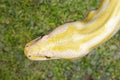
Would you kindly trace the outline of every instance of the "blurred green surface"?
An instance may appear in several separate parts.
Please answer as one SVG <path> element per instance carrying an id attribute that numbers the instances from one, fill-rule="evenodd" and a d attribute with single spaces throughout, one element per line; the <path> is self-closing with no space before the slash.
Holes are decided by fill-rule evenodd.
<path id="1" fill-rule="evenodd" d="M 31 61 L 26 58 L 23 51 L 26 43 L 40 36 L 42 36 L 48 33 L 54 29 L 58 26 L 65 23 L 74 21 L 79 20 L 84 20 L 90 10 L 98 8 L 101 1 L 102 0 L 0 0 L 0 80 L 120 80 L 120 31 L 112 38 L 104 44 L 90 52 L 87 56 L 74 60 L 61 60 L 39 61 Z"/>

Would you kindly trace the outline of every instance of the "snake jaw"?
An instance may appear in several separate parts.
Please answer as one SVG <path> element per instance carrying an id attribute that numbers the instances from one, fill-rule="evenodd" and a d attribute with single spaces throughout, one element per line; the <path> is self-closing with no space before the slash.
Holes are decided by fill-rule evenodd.
<path id="1" fill-rule="evenodd" d="M 50 36 L 46 35 L 41 38 L 40 36 L 39 38 L 32 40 L 32 41 L 26 44 L 25 49 L 24 49 L 24 52 L 27 58 L 31 60 L 51 60 L 51 59 L 60 59 L 54 56 L 53 53 L 49 53 L 50 51 L 47 50 L 52 46 L 49 46 L 47 47 L 47 46 L 44 46 L 44 44 L 42 44 L 48 40 L 48 37 Z M 41 44 L 41 45 L 38 44 Z M 42 45 L 42 46 L 41 46 Z M 43 46 L 44 46 L 44 47 Z"/>

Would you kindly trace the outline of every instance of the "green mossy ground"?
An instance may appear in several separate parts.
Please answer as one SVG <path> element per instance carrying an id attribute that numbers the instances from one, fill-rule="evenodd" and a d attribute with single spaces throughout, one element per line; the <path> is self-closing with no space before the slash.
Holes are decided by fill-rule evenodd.
<path id="1" fill-rule="evenodd" d="M 60 25 L 69 22 L 76 21 L 85 19 L 85 18 L 90 10 L 98 8 L 101 1 L 102 0 L 0 0 L 0 80 L 120 80 L 120 31 L 112 38 L 107 42 L 99 47 L 90 52 L 87 56 L 74 60 L 61 60 L 39 61 L 31 61 L 26 58 L 23 51 L 26 43 L 40 36 L 42 36 L 48 33 Z"/>

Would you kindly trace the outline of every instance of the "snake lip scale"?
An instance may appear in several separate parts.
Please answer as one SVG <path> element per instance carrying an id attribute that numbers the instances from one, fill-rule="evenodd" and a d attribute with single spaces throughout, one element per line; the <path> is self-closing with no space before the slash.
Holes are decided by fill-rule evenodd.
<path id="1" fill-rule="evenodd" d="M 91 11 L 84 21 L 77 21 L 69 23 L 64 24 L 60 26 L 54 30 L 50 33 L 42 37 L 37 38 L 34 40 L 26 44 L 24 51 L 24 52 L 28 59 L 33 60 L 43 60 L 60 59 L 72 59 L 82 57 L 89 53 L 92 50 L 108 40 L 119 31 L 120 27 L 120 0 L 103 0 L 99 9 Z"/>

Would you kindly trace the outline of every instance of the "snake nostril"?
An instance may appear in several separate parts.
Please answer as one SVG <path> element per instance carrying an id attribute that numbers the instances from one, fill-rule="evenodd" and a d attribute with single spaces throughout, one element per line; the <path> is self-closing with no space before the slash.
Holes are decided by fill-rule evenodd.
<path id="1" fill-rule="evenodd" d="M 31 55 L 28 55 L 28 57 L 31 57 Z"/>
<path id="2" fill-rule="evenodd" d="M 29 47 L 27 44 L 25 47 Z"/>

